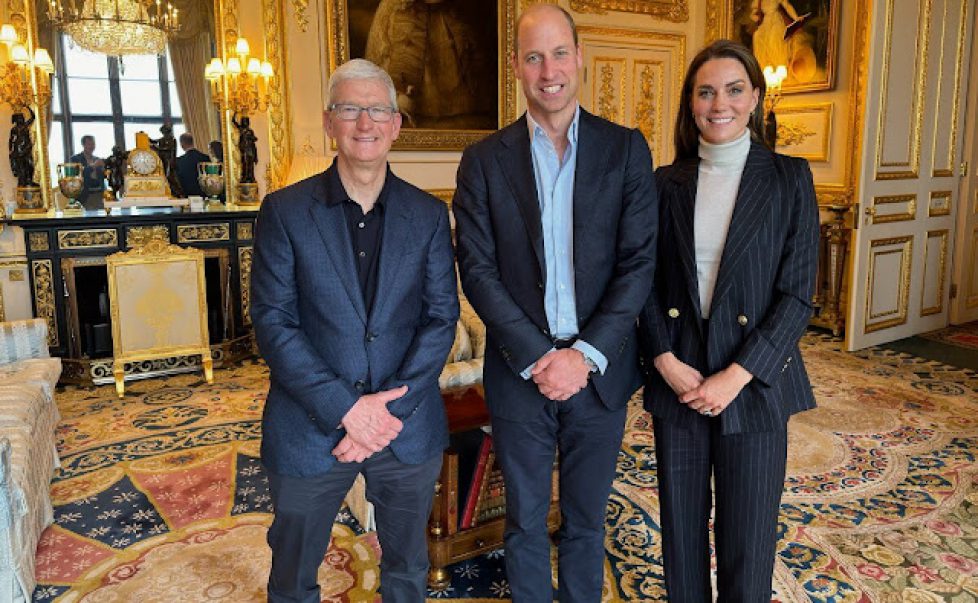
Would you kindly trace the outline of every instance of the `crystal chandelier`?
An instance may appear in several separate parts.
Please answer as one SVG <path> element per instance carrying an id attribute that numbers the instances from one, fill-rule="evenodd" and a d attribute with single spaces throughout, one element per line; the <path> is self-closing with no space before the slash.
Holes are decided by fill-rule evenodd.
<path id="1" fill-rule="evenodd" d="M 49 18 L 54 25 L 64 31 L 76 45 L 88 51 L 114 56 L 141 54 L 163 54 L 168 39 L 179 27 L 178 11 L 169 1 L 153 0 L 47 0 Z"/>

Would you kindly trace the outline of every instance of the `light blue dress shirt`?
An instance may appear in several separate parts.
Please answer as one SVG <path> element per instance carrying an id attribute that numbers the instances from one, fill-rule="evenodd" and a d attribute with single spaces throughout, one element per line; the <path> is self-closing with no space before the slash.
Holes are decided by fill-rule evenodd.
<path id="1" fill-rule="evenodd" d="M 541 213 L 546 271 L 545 280 L 545 309 L 550 332 L 554 338 L 565 339 L 577 336 L 579 331 L 575 296 L 573 198 L 578 147 L 578 130 L 580 111 L 579 105 L 567 132 L 568 144 L 562 159 L 558 155 L 556 147 L 544 129 L 527 113 L 527 118 L 536 186 Z M 594 363 L 603 375 L 607 367 L 607 360 L 603 354 L 586 342 L 579 339 L 572 345 Z M 531 365 L 523 373 L 524 378 L 530 378 Z"/>

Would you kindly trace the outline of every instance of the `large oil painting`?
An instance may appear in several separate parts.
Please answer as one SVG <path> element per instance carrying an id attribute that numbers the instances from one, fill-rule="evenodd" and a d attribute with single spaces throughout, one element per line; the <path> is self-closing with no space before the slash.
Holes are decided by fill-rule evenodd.
<path id="1" fill-rule="evenodd" d="M 782 92 L 786 93 L 832 89 L 834 82 L 837 54 L 839 19 L 839 0 L 733 0 L 733 20 L 731 37 L 751 48 L 761 65 L 786 65 L 788 76 L 782 84 Z"/>
<path id="2" fill-rule="evenodd" d="M 401 137 L 394 148 L 457 150 L 495 130 L 513 118 L 506 110 L 512 103 L 515 86 L 505 60 L 510 50 L 506 41 L 512 39 L 510 30 L 515 0 L 331 0 L 329 30 L 332 68 L 351 58 L 366 58 L 384 68 L 393 79 L 403 120 Z"/>

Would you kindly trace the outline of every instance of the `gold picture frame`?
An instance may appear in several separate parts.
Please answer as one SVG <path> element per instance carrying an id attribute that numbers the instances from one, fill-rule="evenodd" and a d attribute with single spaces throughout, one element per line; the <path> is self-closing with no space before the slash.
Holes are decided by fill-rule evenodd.
<path id="1" fill-rule="evenodd" d="M 840 19 L 840 0 L 738 0 L 726 0 L 730 3 L 729 10 L 730 20 L 729 37 L 742 43 L 753 51 L 762 67 L 768 64 L 787 64 L 788 76 L 782 83 L 781 91 L 786 94 L 834 89 L 838 54 Z M 764 14 L 764 8 L 771 13 Z M 796 22 L 794 15 L 800 17 Z"/>
<path id="2" fill-rule="evenodd" d="M 449 3 L 442 7 L 429 3 L 404 3 L 397 0 L 328 0 L 326 13 L 330 73 L 352 57 L 365 57 L 369 46 L 371 58 L 390 73 L 395 82 L 404 119 L 399 138 L 393 145 L 396 150 L 460 150 L 516 119 L 516 80 L 507 63 L 514 47 L 514 27 L 516 16 L 516 0 L 474 0 L 464 3 Z M 451 84 L 468 93 L 462 94 L 444 88 L 445 77 L 435 82 L 428 81 L 428 73 L 418 74 L 418 53 L 425 54 L 420 70 L 439 61 L 426 55 L 427 50 L 437 45 L 442 49 L 441 57 L 451 56 L 468 63 L 459 65 L 448 61 L 450 67 L 457 67 L 458 78 L 451 79 Z M 439 17 L 439 28 L 425 28 L 425 41 L 413 44 L 411 20 L 423 18 L 422 14 L 405 11 L 455 11 Z M 469 43 L 469 50 L 478 49 L 480 36 L 484 41 L 494 38 L 495 48 L 482 53 L 463 52 L 456 48 L 460 40 Z M 495 29 L 488 32 L 485 14 L 495 13 Z M 432 73 L 444 74 L 453 72 L 443 66 L 430 69 Z M 433 98 L 456 104 L 436 108 Z M 485 75 L 495 67 L 495 79 Z M 461 36 L 458 31 L 474 34 Z"/>
<path id="3" fill-rule="evenodd" d="M 180 356 L 199 355 L 207 383 L 213 383 L 213 364 L 209 346 L 204 259 L 204 251 L 170 244 L 153 238 L 145 246 L 110 255 L 106 259 L 113 344 L 113 373 L 118 397 L 124 397 L 125 364 Z"/>
<path id="4" fill-rule="evenodd" d="M 583 13 L 589 13 L 604 14 L 610 11 L 626 12 L 650 15 L 654 18 L 677 23 L 687 22 L 689 18 L 688 0 L 570 0 L 570 8 L 576 12 Z"/>

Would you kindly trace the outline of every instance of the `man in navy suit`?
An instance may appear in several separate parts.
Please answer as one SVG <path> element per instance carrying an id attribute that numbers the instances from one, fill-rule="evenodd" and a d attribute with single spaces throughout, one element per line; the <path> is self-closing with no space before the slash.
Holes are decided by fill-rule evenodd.
<path id="1" fill-rule="evenodd" d="M 198 180 L 197 164 L 210 161 L 210 157 L 195 148 L 194 137 L 189 133 L 182 133 L 179 138 L 179 142 L 184 154 L 176 159 L 177 176 L 185 196 L 203 196 Z"/>
<path id="2" fill-rule="evenodd" d="M 334 518 L 356 475 L 365 475 L 367 499 L 375 505 L 378 536 L 382 547 L 380 591 L 385 602 L 423 602 L 428 561 L 425 533 L 442 452 L 448 442 L 446 416 L 437 381 L 452 343 L 459 311 L 448 214 L 445 204 L 393 175 L 386 160 L 401 123 L 391 77 L 374 64 L 361 59 L 343 65 L 331 75 L 325 126 L 339 153 L 328 171 L 268 195 L 258 216 L 252 279 L 252 317 L 260 350 L 270 369 L 270 385 L 263 417 L 262 461 L 268 472 L 275 517 L 267 535 L 273 560 L 268 585 L 268 601 L 319 602 L 317 572 L 327 548 Z"/>
<path id="3" fill-rule="evenodd" d="M 656 197 L 650 152 L 641 133 L 612 124 L 581 109 L 576 98 L 583 61 L 573 20 L 567 12 L 553 5 L 535 5 L 524 11 L 517 24 L 517 46 L 511 64 L 522 84 L 529 111 L 520 120 L 464 151 L 454 201 L 460 270 L 465 294 L 488 327 L 483 380 L 496 450 L 506 484 L 506 568 L 514 602 L 553 600 L 547 520 L 555 451 L 560 460 L 559 491 L 562 525 L 558 534 L 559 601 L 600 601 L 603 574 L 605 511 L 624 428 L 626 402 L 640 384 L 635 320 L 651 288 L 656 227 Z"/>

